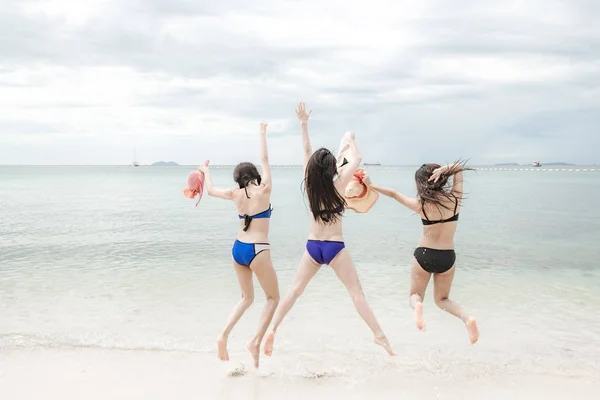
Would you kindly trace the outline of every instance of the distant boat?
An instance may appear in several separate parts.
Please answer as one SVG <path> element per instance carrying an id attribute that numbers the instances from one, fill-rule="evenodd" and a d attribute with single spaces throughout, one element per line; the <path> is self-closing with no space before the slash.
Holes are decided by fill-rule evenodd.
<path id="1" fill-rule="evenodd" d="M 534 167 L 540 167 L 542 166 L 540 162 L 539 161 L 535 161 L 532 165 Z"/>
<path id="2" fill-rule="evenodd" d="M 138 167 L 141 165 L 137 162 L 136 157 L 136 151 L 134 147 L 134 157 L 132 163 L 132 164 L 134 167 Z"/>
<path id="3" fill-rule="evenodd" d="M 364 163 L 365 166 L 379 166 L 382 164 L 378 163 Z"/>

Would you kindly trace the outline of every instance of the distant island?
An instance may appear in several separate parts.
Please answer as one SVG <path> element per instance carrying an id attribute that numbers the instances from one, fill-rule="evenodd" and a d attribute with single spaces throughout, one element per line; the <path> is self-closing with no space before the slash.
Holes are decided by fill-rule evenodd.
<path id="1" fill-rule="evenodd" d="M 179 164 L 175 162 L 171 161 L 159 161 L 154 163 L 150 165 L 153 166 L 179 166 Z"/>

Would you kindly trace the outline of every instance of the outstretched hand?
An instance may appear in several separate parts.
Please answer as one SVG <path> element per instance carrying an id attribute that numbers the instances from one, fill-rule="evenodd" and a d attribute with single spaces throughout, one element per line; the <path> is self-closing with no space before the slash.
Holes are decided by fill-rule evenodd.
<path id="1" fill-rule="evenodd" d="M 267 129 L 268 123 L 267 123 L 263 121 L 261 121 L 260 126 L 260 132 L 264 134 L 265 132 L 266 134 Z"/>
<path id="2" fill-rule="evenodd" d="M 366 172 L 364 172 L 364 174 L 361 180 L 362 180 L 362 184 L 363 182 L 366 186 L 370 186 L 372 183 L 370 179 L 370 178 Z"/>
<path id="3" fill-rule="evenodd" d="M 312 111 L 313 110 L 306 111 L 306 108 L 305 103 L 301 102 L 296 109 L 296 113 L 298 118 L 302 123 L 306 123 L 307 122 Z"/>
<path id="4" fill-rule="evenodd" d="M 209 166 L 204 165 L 200 166 L 198 170 L 203 173 L 208 173 L 209 169 L 208 167 Z"/>

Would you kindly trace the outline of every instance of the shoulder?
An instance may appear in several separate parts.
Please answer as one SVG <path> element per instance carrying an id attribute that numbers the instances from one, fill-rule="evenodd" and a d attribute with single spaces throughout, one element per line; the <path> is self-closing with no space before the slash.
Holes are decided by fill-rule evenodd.
<path id="1" fill-rule="evenodd" d="M 243 189 L 235 188 L 231 188 L 230 191 L 232 198 L 236 201 L 241 198 L 241 194 L 243 193 Z"/>
<path id="2" fill-rule="evenodd" d="M 261 183 L 259 187 L 263 192 L 270 193 L 272 188 L 272 185 L 270 184 Z"/>

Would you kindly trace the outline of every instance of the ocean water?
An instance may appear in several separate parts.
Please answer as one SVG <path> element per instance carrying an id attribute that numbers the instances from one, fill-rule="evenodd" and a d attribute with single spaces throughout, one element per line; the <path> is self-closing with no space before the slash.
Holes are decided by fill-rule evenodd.
<path id="1" fill-rule="evenodd" d="M 369 214 L 359 215 L 347 210 L 344 220 L 347 247 L 354 259 L 365 294 L 398 356 L 391 361 L 372 341 L 371 333 L 357 314 L 345 289 L 328 267 L 323 267 L 279 329 L 273 358 L 262 357 L 262 368 L 271 371 L 273 381 L 282 383 L 309 376 L 323 376 L 349 385 L 413 373 L 469 378 L 529 372 L 570 376 L 597 376 L 600 372 L 600 264 L 600 210 L 596 205 L 600 193 L 600 170 L 496 170 L 488 168 L 465 175 L 466 198 L 456 236 L 457 270 L 451 297 L 477 317 L 481 335 L 479 343 L 470 346 L 463 323 L 434 306 L 429 288 L 424 302 L 428 332 L 417 332 L 408 303 L 409 274 L 412 252 L 422 232 L 419 217 L 383 195 Z M 0 354 L 4 360 L 22 351 L 97 349 L 104 351 L 163 352 L 204 355 L 198 370 L 224 369 L 216 360 L 216 338 L 240 294 L 231 259 L 231 247 L 239 225 L 234 204 L 205 196 L 197 208 L 182 193 L 190 167 L 56 167 L 0 167 Z M 272 257 L 284 296 L 294 278 L 309 229 L 309 212 L 301 190 L 301 168 L 273 168 Z M 251 362 L 244 345 L 253 335 L 265 300 L 257 282 L 255 303 L 235 328 L 230 339 L 231 366 Z M 413 195 L 413 167 L 381 167 L 366 167 L 373 181 Z M 214 185 L 232 188 L 232 167 L 213 167 Z"/>

